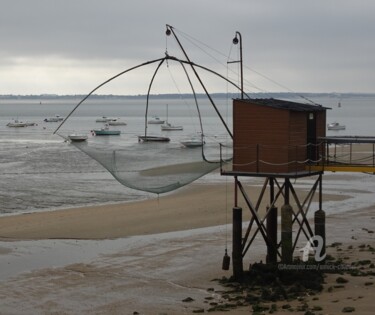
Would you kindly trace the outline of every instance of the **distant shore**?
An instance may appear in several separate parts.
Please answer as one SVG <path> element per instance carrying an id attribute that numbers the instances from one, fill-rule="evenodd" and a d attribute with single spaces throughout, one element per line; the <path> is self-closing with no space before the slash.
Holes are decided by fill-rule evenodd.
<path id="1" fill-rule="evenodd" d="M 359 93 L 343 92 L 345 93 L 313 92 L 260 92 L 258 93 L 248 93 L 253 98 L 301 98 L 301 96 L 308 97 L 329 97 L 334 98 L 365 97 L 374 97 L 375 93 Z M 12 94 L 0 95 L 0 99 L 35 99 L 39 100 L 58 99 L 81 99 L 88 94 L 71 94 L 61 95 L 48 93 L 50 94 L 16 95 Z M 89 97 L 95 99 L 141 99 L 146 98 L 147 94 L 125 95 L 101 94 L 94 94 Z M 183 93 L 181 94 L 150 94 L 151 98 L 166 99 L 173 99 L 183 97 L 194 97 L 194 95 L 190 93 Z M 238 98 L 240 94 L 236 93 L 215 92 L 210 94 L 212 97 L 219 98 Z M 197 92 L 196 97 L 201 98 L 207 98 L 206 94 Z"/>

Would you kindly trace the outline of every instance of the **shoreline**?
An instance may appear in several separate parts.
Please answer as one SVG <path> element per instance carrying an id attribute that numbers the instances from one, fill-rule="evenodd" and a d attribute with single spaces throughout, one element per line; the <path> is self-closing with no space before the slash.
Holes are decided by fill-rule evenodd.
<path id="1" fill-rule="evenodd" d="M 66 314 L 111 314 L 116 313 L 162 314 L 175 315 L 184 313 L 189 314 L 202 309 L 209 310 L 211 303 L 222 303 L 222 296 L 226 292 L 217 281 L 211 280 L 230 276 L 233 270 L 225 271 L 221 270 L 221 261 L 224 253 L 226 233 L 232 234 L 230 228 L 211 227 L 186 231 L 134 236 L 112 240 L 67 240 L 16 241 L 14 250 L 12 243 L 6 242 L 12 249 L 1 252 L 2 259 L 19 255 L 19 260 L 26 265 L 31 263 L 27 256 L 35 252 L 36 259 L 44 261 L 46 265 L 29 267 L 28 271 L 0 281 L 0 293 L 6 297 L 0 310 L 14 314 L 29 314 L 31 310 L 36 314 L 48 314 L 52 312 L 60 312 Z M 305 313 L 296 311 L 304 302 L 311 307 L 321 307 L 325 315 L 340 314 L 343 307 L 352 306 L 361 314 L 372 314 L 373 304 L 372 297 L 375 292 L 374 276 L 363 277 L 341 276 L 349 280 L 347 284 L 338 286 L 335 280 L 341 275 L 335 274 L 328 274 L 322 292 L 293 301 L 278 301 L 276 315 L 295 313 L 299 315 Z M 374 251 L 367 251 L 367 246 L 375 247 L 375 238 L 372 229 L 375 221 L 374 206 L 365 209 L 327 216 L 327 253 L 344 259 L 344 263 L 349 265 L 354 261 L 373 260 Z M 264 259 L 266 252 L 264 241 L 258 238 L 252 246 L 252 253 L 244 258 L 244 269 L 250 263 Z M 80 258 L 70 263 L 57 259 L 61 255 L 74 255 L 78 252 L 90 252 L 90 246 L 94 248 L 95 255 L 87 258 Z M 230 309 L 227 314 L 252 314 L 251 306 Z M 282 309 L 285 304 L 291 305 L 291 309 Z M 223 313 L 214 310 L 211 314 L 218 315 Z M 183 302 L 190 298 L 192 302 Z M 68 245 L 65 250 L 62 246 Z"/>
<path id="2" fill-rule="evenodd" d="M 224 225 L 231 222 L 232 211 L 234 196 L 234 187 L 232 183 L 195 183 L 163 196 L 134 201 L 113 203 L 104 205 L 78 207 L 56 210 L 32 212 L 0 217 L 0 240 L 75 239 L 113 239 L 137 235 L 146 235 Z M 251 183 L 245 183 L 245 187 L 249 190 L 249 196 L 255 201 L 262 187 Z M 350 196 L 343 194 L 325 194 L 325 199 L 331 202 L 349 200 Z M 239 200 L 239 206 L 244 208 L 243 221 L 250 221 L 251 214 L 244 200 Z M 260 209 L 266 209 L 268 198 L 263 198 Z"/>
<path id="3" fill-rule="evenodd" d="M 0 253 L 3 269 L 7 277 L 0 281 L 0 294 L 5 296 L 0 311 L 15 314 L 49 314 L 53 312 L 68 314 L 114 314 L 118 313 L 161 314 L 175 315 L 209 308 L 211 303 L 220 303 L 224 288 L 212 279 L 231 276 L 233 270 L 223 271 L 220 267 L 227 242 L 231 251 L 231 211 L 233 200 L 233 184 L 194 184 L 162 197 L 139 202 L 45 212 L 0 218 L 0 233 L 3 237 L 6 233 L 13 238 L 1 238 Z M 360 248 L 363 244 L 375 246 L 374 234 L 370 233 L 375 221 L 374 204 L 360 209 L 338 213 L 326 214 L 328 252 L 351 259 L 373 259 L 373 253 L 368 251 L 362 252 Z M 323 291 L 315 296 L 305 297 L 309 304 L 322 306 L 324 314 L 341 314 L 342 307 L 336 301 L 352 305 L 363 314 L 372 314 L 372 299 L 375 285 L 364 285 L 374 278 L 351 278 L 346 286 L 328 291 L 328 287 L 334 287 L 337 276 L 329 276 Z M 244 269 L 250 263 L 264 260 L 266 252 L 264 242 L 259 235 L 254 241 L 251 252 L 245 256 Z M 249 306 L 230 309 L 229 314 L 249 314 Z M 325 196 L 334 201 L 351 200 L 349 196 L 342 194 Z M 283 302 L 278 302 L 277 315 L 291 314 L 289 310 L 282 310 Z M 261 187 L 249 184 L 252 196 L 257 196 Z M 329 246 L 335 242 L 343 243 L 341 247 Z M 291 306 L 296 308 L 299 301 L 292 301 Z M 223 313 L 214 311 L 210 314 L 218 315 Z M 244 210 L 244 223 L 247 214 Z M 193 301 L 185 302 L 189 297 Z"/>

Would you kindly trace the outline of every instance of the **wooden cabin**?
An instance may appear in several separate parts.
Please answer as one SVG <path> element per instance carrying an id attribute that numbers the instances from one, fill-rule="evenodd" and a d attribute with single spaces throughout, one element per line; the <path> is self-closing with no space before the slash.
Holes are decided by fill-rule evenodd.
<path id="1" fill-rule="evenodd" d="M 286 174 L 300 172 L 305 172 L 307 164 L 318 161 L 324 148 L 317 143 L 318 137 L 325 137 L 326 129 L 326 108 L 320 105 L 313 105 L 275 99 L 233 99 L 233 172 L 246 173 L 260 175 Z"/>

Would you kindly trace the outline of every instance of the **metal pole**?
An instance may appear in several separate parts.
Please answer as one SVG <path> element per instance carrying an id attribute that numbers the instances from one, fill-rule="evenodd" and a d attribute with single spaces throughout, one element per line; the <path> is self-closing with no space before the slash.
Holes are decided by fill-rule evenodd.
<path id="1" fill-rule="evenodd" d="M 241 99 L 244 99 L 244 95 L 243 80 L 243 64 L 242 47 L 242 37 L 240 32 L 236 31 L 236 34 L 234 39 L 233 40 L 233 44 L 235 44 L 235 45 L 239 43 L 240 45 L 240 71 L 241 89 Z M 239 39 L 237 37 L 238 35 Z"/>

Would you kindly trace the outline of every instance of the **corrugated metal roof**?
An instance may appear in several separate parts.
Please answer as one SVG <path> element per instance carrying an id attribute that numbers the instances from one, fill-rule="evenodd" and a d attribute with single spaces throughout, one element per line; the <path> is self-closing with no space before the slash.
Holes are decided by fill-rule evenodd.
<path id="1" fill-rule="evenodd" d="M 255 104 L 272 107 L 275 108 L 279 109 L 283 109 L 293 111 L 309 111 L 307 112 L 316 111 L 324 111 L 327 109 L 331 109 L 327 107 L 323 107 L 322 105 L 316 105 L 301 103 L 293 102 L 284 100 L 269 98 L 267 99 L 235 99 L 238 101 Z"/>

